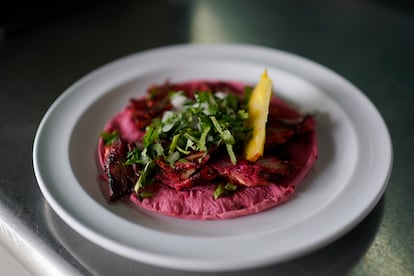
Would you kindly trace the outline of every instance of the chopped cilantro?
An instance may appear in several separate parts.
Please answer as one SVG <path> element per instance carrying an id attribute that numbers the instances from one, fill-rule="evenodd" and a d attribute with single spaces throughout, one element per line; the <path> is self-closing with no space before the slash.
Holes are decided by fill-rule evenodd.
<path id="1" fill-rule="evenodd" d="M 245 122 L 248 117 L 245 98 L 232 94 L 217 93 L 215 94 L 208 91 L 197 91 L 193 99 L 185 97 L 184 93 L 171 91 L 168 96 L 172 104 L 172 109 L 165 112 L 161 118 L 154 118 L 151 124 L 147 126 L 146 131 L 141 144 L 129 152 L 125 165 L 137 164 L 141 167 L 140 175 L 135 187 L 137 194 L 141 187 L 152 180 L 152 172 L 156 167 L 155 160 L 162 159 L 174 167 L 175 162 L 194 152 L 206 152 L 212 147 L 225 147 L 232 164 L 237 164 L 237 157 L 236 153 L 252 130 L 245 127 Z M 223 189 L 228 192 L 230 188 L 226 185 Z M 216 193 L 220 196 L 220 192 Z"/>
<path id="2" fill-rule="evenodd" d="M 222 184 L 219 184 L 215 190 L 213 194 L 215 200 L 216 199 L 217 199 L 225 192 L 224 187 Z"/>
<path id="3" fill-rule="evenodd" d="M 109 145 L 113 143 L 119 136 L 119 134 L 117 130 L 115 130 L 111 132 L 102 132 L 100 135 L 102 138 L 105 145 Z"/>
<path id="4" fill-rule="evenodd" d="M 149 198 L 153 197 L 153 193 L 146 191 L 144 191 L 140 193 L 139 196 L 141 199 L 148 198 Z"/>
<path id="5" fill-rule="evenodd" d="M 215 200 L 217 200 L 220 196 L 225 195 L 229 195 L 233 193 L 237 190 L 238 186 L 235 184 L 229 182 L 225 185 L 221 184 L 219 184 L 213 194 Z"/>
<path id="6" fill-rule="evenodd" d="M 127 155 L 127 159 L 124 164 L 124 165 L 128 165 L 137 164 L 141 163 L 141 152 L 138 148 L 134 148 L 134 149 L 128 152 Z"/>
<path id="7" fill-rule="evenodd" d="M 140 175 L 134 187 L 135 192 L 138 193 L 139 189 L 146 185 L 151 183 L 152 181 L 152 169 L 154 166 L 155 165 L 153 161 L 148 161 L 150 162 L 147 162 L 143 170 L 141 170 Z"/>

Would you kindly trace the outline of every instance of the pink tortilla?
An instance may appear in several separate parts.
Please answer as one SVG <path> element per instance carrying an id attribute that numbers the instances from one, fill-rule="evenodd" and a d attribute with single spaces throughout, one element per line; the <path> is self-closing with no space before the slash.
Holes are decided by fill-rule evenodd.
<path id="1" fill-rule="evenodd" d="M 207 183 L 195 186 L 178 191 L 168 186 L 158 182 L 153 183 L 150 188 L 154 195 L 150 198 L 141 199 L 133 192 L 128 198 L 137 205 L 146 209 L 166 215 L 180 218 L 204 220 L 213 219 L 227 219 L 257 213 L 288 201 L 291 197 L 300 183 L 313 166 L 317 158 L 318 152 L 315 127 L 315 121 L 312 117 L 308 131 L 289 141 L 284 145 L 284 152 L 288 153 L 288 161 L 292 168 L 287 176 L 279 178 L 277 182 L 262 186 L 250 187 L 241 187 L 234 194 L 214 199 L 213 194 L 217 186 L 216 184 Z M 129 111 L 125 109 L 111 119 L 105 127 L 105 131 L 118 130 L 122 139 L 128 142 L 140 140 L 145 133 L 136 128 Z M 270 106 L 269 121 L 273 115 L 286 119 L 297 119 L 303 117 L 279 98 L 273 97 Z M 178 87 L 199 87 L 205 82 L 193 82 L 176 85 Z M 99 142 L 99 157 L 102 167 L 104 151 L 103 143 Z M 239 87 L 243 84 L 231 84 Z"/>

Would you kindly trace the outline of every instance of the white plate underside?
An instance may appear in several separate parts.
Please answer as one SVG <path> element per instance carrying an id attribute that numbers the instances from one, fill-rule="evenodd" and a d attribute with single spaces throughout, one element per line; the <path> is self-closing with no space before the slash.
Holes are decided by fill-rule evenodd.
<path id="1" fill-rule="evenodd" d="M 58 98 L 45 115 L 39 127 L 34 144 L 34 167 L 39 186 L 46 199 L 59 216 L 80 234 L 106 249 L 126 257 L 155 265 L 180 269 L 210 271 L 240 269 L 287 260 L 320 248 L 348 231 L 365 217 L 377 203 L 385 189 L 391 168 L 392 158 L 391 143 L 387 129 L 377 110 L 357 88 L 327 68 L 305 59 L 288 53 L 270 49 L 244 45 L 181 45 L 157 49 L 129 56 L 97 69 L 74 84 Z M 178 219 L 151 213 L 126 204 L 108 204 L 99 186 L 96 152 L 97 139 L 106 122 L 126 105 L 129 99 L 138 97 L 144 93 L 149 85 L 161 83 L 168 79 L 172 82 L 195 80 L 233 80 L 253 84 L 258 80 L 264 68 L 267 68 L 277 94 L 300 111 L 316 114 L 319 152 L 319 158 L 315 166 L 299 187 L 296 194 L 288 203 L 258 214 L 223 221 L 195 221 Z"/>

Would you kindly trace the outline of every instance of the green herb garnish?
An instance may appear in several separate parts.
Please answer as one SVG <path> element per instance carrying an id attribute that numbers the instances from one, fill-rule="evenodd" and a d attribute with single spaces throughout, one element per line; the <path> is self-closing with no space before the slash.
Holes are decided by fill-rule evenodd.
<path id="1" fill-rule="evenodd" d="M 119 136 L 119 134 L 117 130 L 115 130 L 111 132 L 102 132 L 100 135 L 102 138 L 105 145 L 109 145 L 113 143 Z"/>
<path id="2" fill-rule="evenodd" d="M 224 146 L 233 164 L 237 163 L 236 153 L 251 130 L 245 127 L 245 121 L 248 117 L 244 98 L 231 94 L 218 93 L 214 94 L 208 91 L 196 91 L 194 99 L 187 98 L 182 91 L 174 91 L 169 93 L 170 101 L 173 106 L 172 110 L 164 112 L 162 118 L 155 118 L 147 128 L 141 144 L 137 145 L 136 149 L 129 151 L 125 165 L 137 164 L 141 166 L 140 176 L 134 188 L 137 193 L 141 187 L 152 181 L 152 170 L 156 168 L 156 160 L 161 159 L 174 167 L 175 162 L 184 158 L 188 155 L 195 152 L 206 152 L 212 147 Z"/>
<path id="3" fill-rule="evenodd" d="M 143 170 L 141 170 L 140 175 L 134 187 L 135 192 L 138 193 L 139 189 L 143 187 L 143 186 L 151 183 L 152 181 L 152 169 L 154 166 L 154 162 L 152 161 L 148 161 L 150 162 L 147 162 Z"/>
<path id="4" fill-rule="evenodd" d="M 238 186 L 235 184 L 229 182 L 225 185 L 221 184 L 219 184 L 213 194 L 215 200 L 217 200 L 220 196 L 224 195 L 228 195 L 235 192 L 237 190 Z"/>
<path id="5" fill-rule="evenodd" d="M 141 199 L 148 198 L 149 198 L 153 197 L 153 193 L 146 191 L 144 191 L 140 193 L 139 196 Z"/>

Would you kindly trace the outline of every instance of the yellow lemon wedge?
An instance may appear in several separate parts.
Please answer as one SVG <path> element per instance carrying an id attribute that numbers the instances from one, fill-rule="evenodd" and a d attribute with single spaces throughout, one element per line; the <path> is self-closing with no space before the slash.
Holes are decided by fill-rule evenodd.
<path id="1" fill-rule="evenodd" d="M 262 75 L 260 80 L 253 90 L 250 98 L 248 104 L 248 116 L 247 123 L 248 127 L 252 128 L 252 136 L 245 146 L 244 151 L 245 157 L 248 161 L 255 162 L 259 157 L 263 156 L 264 147 L 265 143 L 266 131 L 266 124 L 268 116 L 270 100 L 272 91 L 272 80 L 268 77 L 267 70 L 265 70 Z"/>

